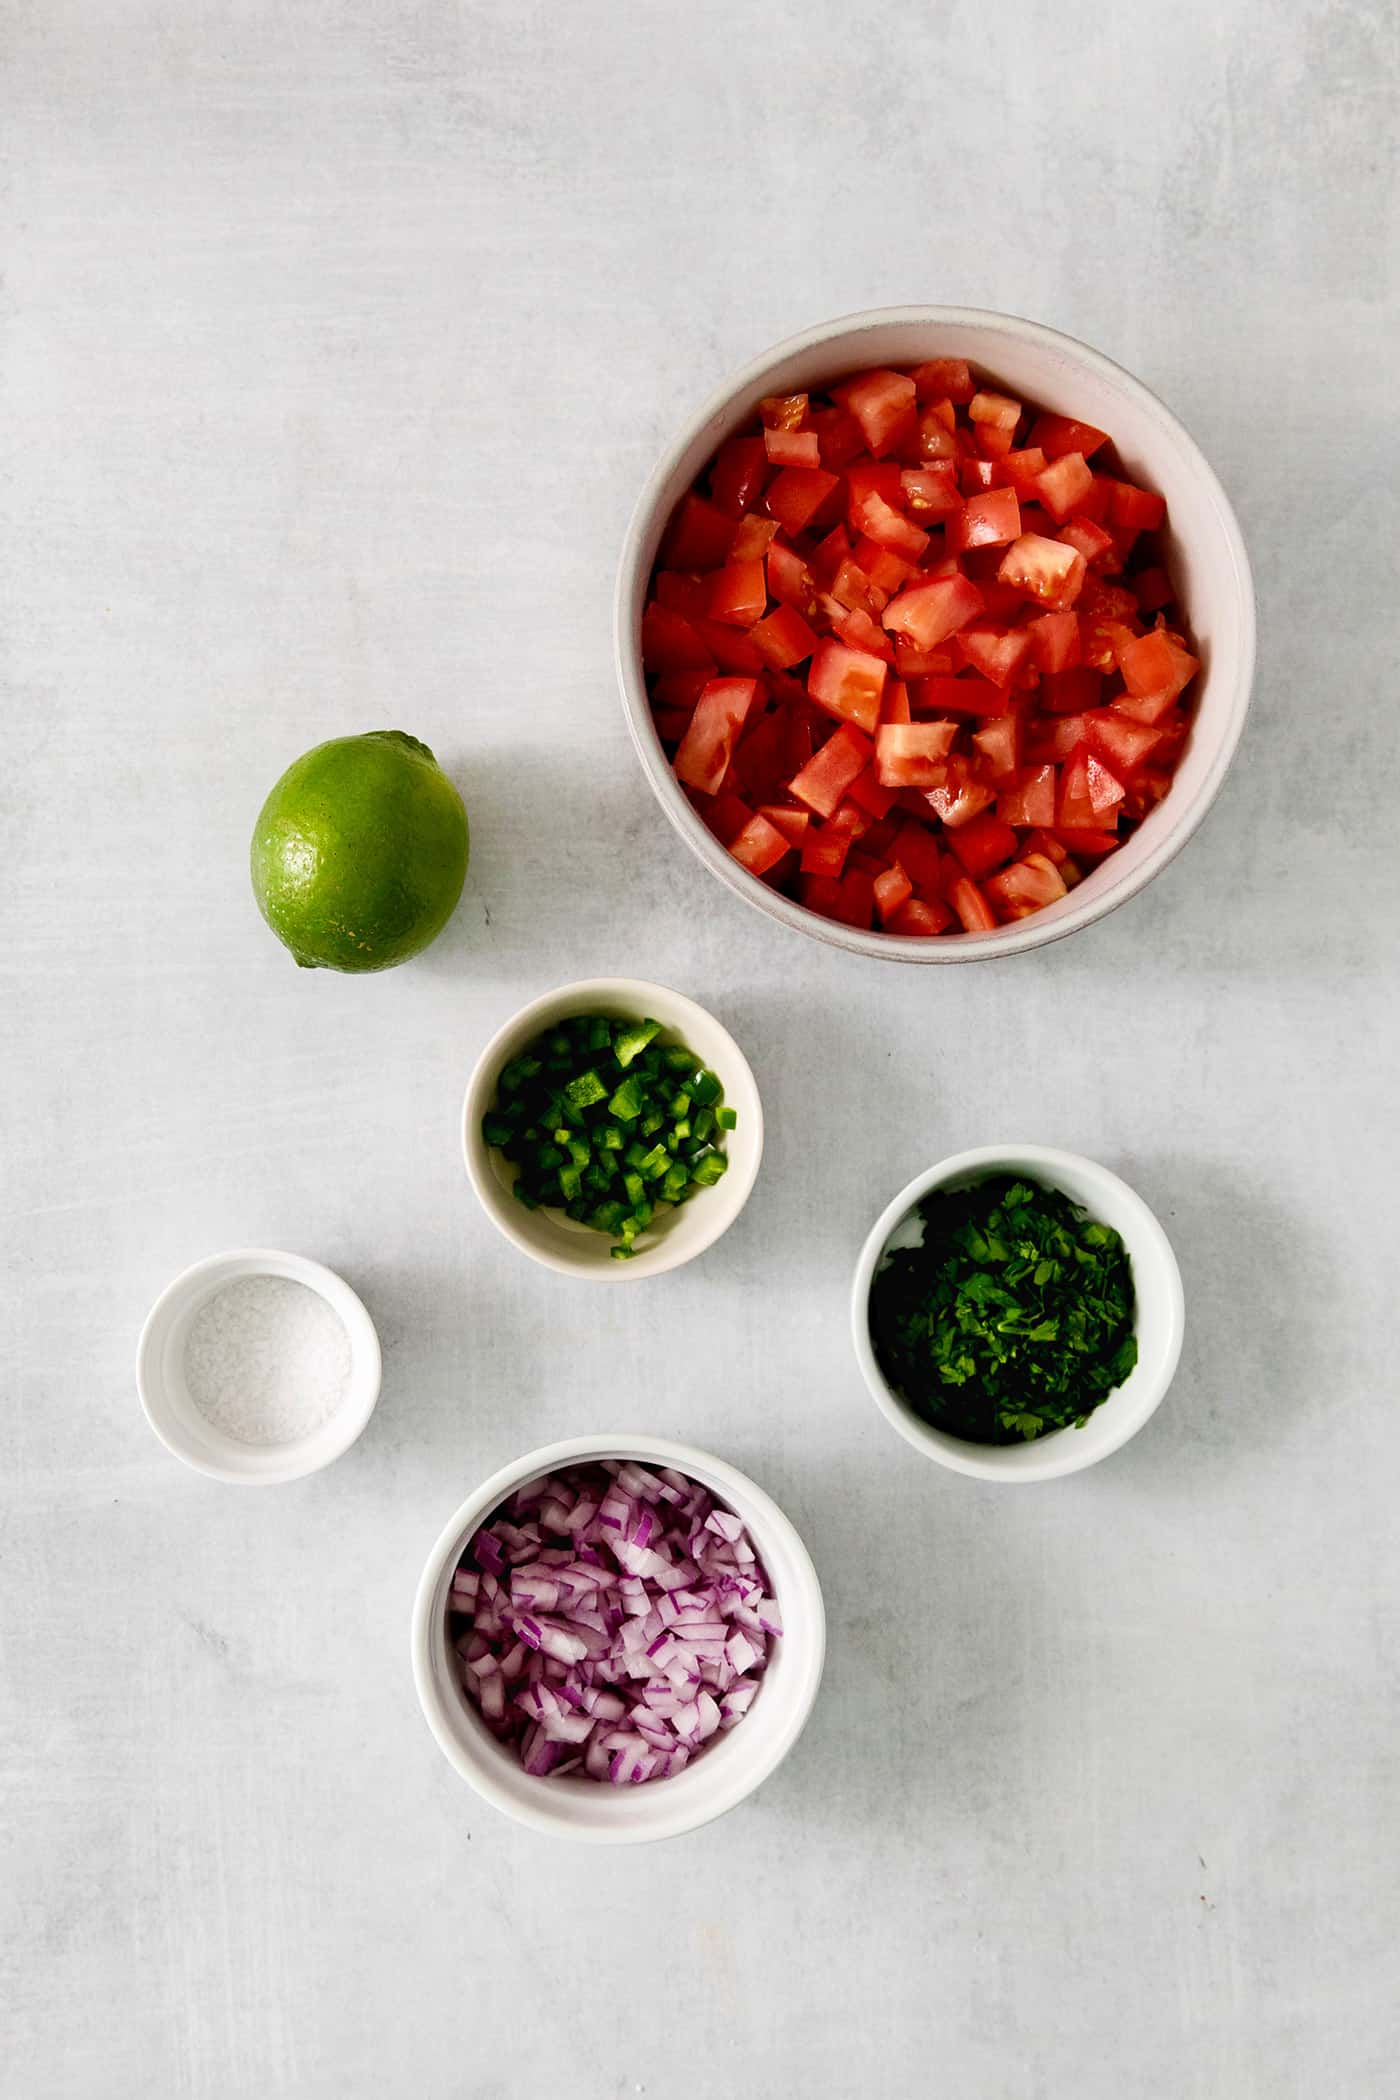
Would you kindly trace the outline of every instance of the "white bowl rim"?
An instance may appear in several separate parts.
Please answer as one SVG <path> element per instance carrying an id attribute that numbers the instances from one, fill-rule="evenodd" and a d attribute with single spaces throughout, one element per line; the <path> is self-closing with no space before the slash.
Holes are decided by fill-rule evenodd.
<path id="1" fill-rule="evenodd" d="M 377 1404 L 382 1385 L 382 1353 L 377 1331 L 364 1303 L 343 1277 L 315 1259 L 285 1250 L 251 1247 L 227 1249 L 198 1260 L 172 1278 L 155 1300 L 142 1325 L 136 1352 L 136 1384 L 145 1418 L 158 1440 L 171 1454 L 196 1471 L 227 1484 L 250 1487 L 283 1485 L 321 1471 L 345 1454 L 361 1436 Z M 299 1281 L 327 1301 L 345 1326 L 351 1353 L 351 1373 L 345 1401 L 318 1429 L 285 1445 L 248 1446 L 261 1464 L 240 1465 L 235 1439 L 220 1440 L 229 1446 L 229 1458 L 220 1460 L 172 1436 L 153 1396 L 161 1379 L 153 1348 L 164 1315 L 222 1271 L 232 1281 L 253 1273 Z M 325 1434 L 332 1424 L 337 1432 L 333 1438 Z M 280 1451 L 282 1463 L 271 1463 Z"/>
<path id="2" fill-rule="evenodd" d="M 614 593 L 613 641 L 616 672 L 630 736 L 648 781 L 671 824 L 707 867 L 750 906 L 796 931 L 873 959 L 939 964 L 994 959 L 1048 945 L 1096 922 L 1139 894 L 1187 845 L 1216 799 L 1243 732 L 1252 693 L 1257 647 L 1256 597 L 1249 558 L 1234 510 L 1215 472 L 1186 428 L 1158 396 L 1126 368 L 1076 337 L 1031 320 L 997 310 L 935 305 L 906 305 L 853 312 L 813 326 L 770 346 L 727 377 L 684 422 L 645 482 L 626 529 Z M 1241 664 L 1224 733 L 1195 799 L 1134 871 L 1105 892 L 1047 924 L 1039 912 L 993 932 L 923 938 L 850 928 L 810 911 L 743 869 L 713 836 L 681 792 L 652 726 L 640 659 L 631 634 L 630 607 L 643 539 L 662 492 L 683 455 L 706 424 L 724 415 L 735 398 L 760 385 L 771 366 L 860 329 L 907 324 L 973 326 L 1072 355 L 1104 378 L 1137 397 L 1142 410 L 1188 454 L 1218 518 L 1239 589 Z"/>
<path id="3" fill-rule="evenodd" d="M 700 1448 L 647 1434 L 626 1433 L 573 1436 L 542 1446 L 499 1468 L 464 1501 L 442 1529 L 428 1557 L 414 1599 L 410 1631 L 414 1684 L 428 1726 L 451 1767 L 490 1805 L 528 1828 L 585 1843 L 620 1844 L 651 1842 L 697 1829 L 725 1814 L 758 1788 L 786 1758 L 803 1731 L 820 1688 L 825 1656 L 825 1606 L 815 1567 L 800 1534 L 780 1506 L 749 1475 Z M 783 1728 L 758 1764 L 732 1762 L 732 1776 L 694 1811 L 666 1812 L 666 1780 L 634 1789 L 626 1797 L 639 1807 L 634 1823 L 606 1828 L 581 1827 L 568 1815 L 568 1798 L 540 1783 L 540 1801 L 527 1804 L 507 1793 L 487 1766 L 466 1756 L 446 1719 L 432 1663 L 434 1642 L 439 1635 L 437 1603 L 441 1578 L 484 1518 L 520 1484 L 564 1466 L 628 1456 L 717 1482 L 723 1495 L 758 1512 L 761 1529 L 780 1538 L 793 1569 L 799 1594 L 794 1600 L 789 1584 L 782 1598 L 785 1626 L 792 1606 L 804 1616 L 810 1647 L 806 1671 L 791 1688 L 790 1710 Z M 742 1727 L 730 1739 L 739 1744 Z M 761 1555 L 764 1541 L 754 1538 Z"/>
<path id="4" fill-rule="evenodd" d="M 751 1066 L 732 1034 L 714 1014 L 686 995 L 654 981 L 620 977 L 596 977 L 564 983 L 527 1002 L 498 1027 L 474 1063 L 463 1098 L 461 1122 L 462 1151 L 469 1179 L 484 1212 L 505 1238 L 532 1259 L 555 1272 L 589 1282 L 614 1285 L 674 1271 L 708 1250 L 735 1222 L 749 1199 L 761 1165 L 764 1141 L 762 1100 Z M 691 1245 L 678 1245 L 667 1234 L 628 1261 L 586 1262 L 539 1246 L 522 1230 L 513 1213 L 514 1204 L 483 1168 L 472 1139 L 488 1076 L 511 1040 L 563 999 L 579 999 L 582 1012 L 590 999 L 618 999 L 624 996 L 644 1007 L 657 996 L 681 1017 L 663 1026 L 681 1028 L 688 1019 L 714 1031 L 723 1042 L 726 1066 L 741 1077 L 752 1098 L 746 1113 L 745 1164 L 735 1157 L 719 1183 L 691 1202 L 717 1197 L 712 1209 L 714 1229 L 698 1236 Z"/>
<path id="5" fill-rule="evenodd" d="M 1099 1462 L 1126 1444 L 1154 1414 L 1171 1385 L 1179 1363 L 1185 1331 L 1184 1289 L 1174 1251 L 1161 1222 L 1137 1191 L 1112 1170 L 1085 1155 L 1029 1143 L 1005 1142 L 973 1148 L 947 1157 L 914 1177 L 885 1207 L 865 1239 L 856 1265 L 851 1298 L 852 1337 L 861 1372 L 874 1400 L 891 1425 L 918 1451 L 956 1473 L 1002 1485 L 1016 1485 L 1065 1477 Z M 1032 1446 L 981 1446 L 952 1436 L 922 1421 L 891 1388 L 880 1366 L 869 1334 L 868 1301 L 874 1275 L 891 1234 L 912 1208 L 934 1188 L 997 1171 L 1028 1171 L 1049 1181 L 1060 1174 L 1113 1190 L 1116 1201 L 1133 1217 L 1133 1235 L 1124 1234 L 1131 1257 L 1136 1245 L 1150 1246 L 1159 1258 L 1164 1282 L 1167 1332 L 1154 1378 L 1145 1383 L 1099 1449 L 1076 1449 L 1073 1429 L 1056 1430 Z M 1004 1450 L 1016 1453 L 1015 1471 L 998 1454 Z M 1096 1413 L 1115 1404 L 1111 1394 Z"/>

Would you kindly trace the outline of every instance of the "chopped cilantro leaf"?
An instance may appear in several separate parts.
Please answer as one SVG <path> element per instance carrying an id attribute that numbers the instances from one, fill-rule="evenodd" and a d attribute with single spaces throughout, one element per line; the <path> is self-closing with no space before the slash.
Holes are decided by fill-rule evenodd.
<path id="1" fill-rule="evenodd" d="M 887 1378 L 932 1425 L 970 1441 L 999 1444 L 1027 1441 L 1085 1419 L 1130 1374 L 1137 1360 L 1132 1275 L 1127 1251 L 1117 1231 L 1093 1219 L 1061 1192 L 1001 1175 L 957 1191 L 936 1191 L 919 1206 L 923 1243 L 890 1254 L 872 1285 L 869 1313 L 872 1341 Z"/>

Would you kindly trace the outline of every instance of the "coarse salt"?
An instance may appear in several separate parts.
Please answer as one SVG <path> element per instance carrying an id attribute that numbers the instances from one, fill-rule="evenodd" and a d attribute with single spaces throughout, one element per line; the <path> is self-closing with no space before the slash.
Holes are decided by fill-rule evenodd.
<path id="1" fill-rule="evenodd" d="M 350 1371 L 350 1341 L 343 1323 L 321 1294 L 285 1276 L 255 1275 L 229 1282 L 210 1296 L 194 1314 L 185 1344 L 184 1369 L 190 1398 L 210 1425 L 242 1443 L 272 1446 L 296 1441 L 322 1425 L 346 1394 Z"/>

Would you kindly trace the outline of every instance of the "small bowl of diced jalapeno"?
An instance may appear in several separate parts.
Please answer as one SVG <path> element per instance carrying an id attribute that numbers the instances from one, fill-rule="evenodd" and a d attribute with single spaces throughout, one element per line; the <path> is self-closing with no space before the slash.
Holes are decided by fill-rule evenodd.
<path id="1" fill-rule="evenodd" d="M 463 1141 L 468 1174 L 488 1215 L 505 1236 L 533 1258 L 563 1273 L 612 1282 L 679 1267 L 711 1245 L 738 1216 L 754 1184 L 762 1153 L 762 1111 L 751 1067 L 726 1029 L 700 1005 L 666 988 L 646 981 L 606 978 L 570 984 L 532 1001 L 499 1030 L 476 1061 L 464 1102 Z"/>

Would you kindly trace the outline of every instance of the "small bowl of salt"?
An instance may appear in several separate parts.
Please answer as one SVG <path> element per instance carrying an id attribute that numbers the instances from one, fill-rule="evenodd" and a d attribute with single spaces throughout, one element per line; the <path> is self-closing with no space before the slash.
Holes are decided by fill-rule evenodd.
<path id="1" fill-rule="evenodd" d="M 202 1260 L 173 1280 L 152 1308 L 141 1334 L 137 1356 L 137 1387 L 148 1420 L 165 1447 L 189 1465 L 214 1478 L 239 1484 L 275 1484 L 301 1478 L 330 1464 L 356 1442 L 380 1395 L 381 1357 L 377 1333 L 360 1299 L 342 1279 L 320 1264 L 295 1254 L 257 1249 L 231 1251 Z"/>

